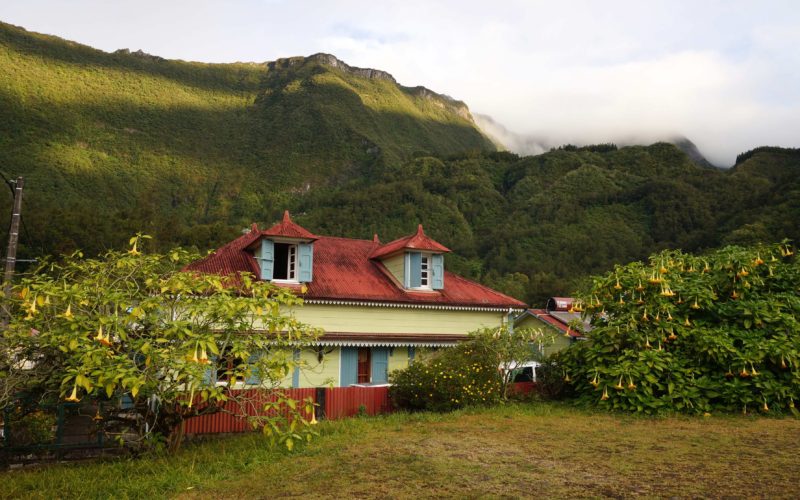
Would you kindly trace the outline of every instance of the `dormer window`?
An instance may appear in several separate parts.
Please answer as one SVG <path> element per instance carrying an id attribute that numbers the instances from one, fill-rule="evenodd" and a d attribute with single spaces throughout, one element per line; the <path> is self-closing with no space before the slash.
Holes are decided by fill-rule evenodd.
<path id="1" fill-rule="evenodd" d="M 292 221 L 287 210 L 281 222 L 260 233 L 261 237 L 249 246 L 258 265 L 262 280 L 286 283 L 307 283 L 313 280 L 313 252 L 314 242 L 317 237 Z"/>
<path id="2" fill-rule="evenodd" d="M 416 234 L 396 240 L 385 245 L 380 245 L 377 236 L 372 240 L 376 246 L 370 257 L 381 261 L 387 270 L 406 290 L 444 290 L 444 258 L 443 254 L 449 252 L 447 248 L 426 236 L 421 225 L 419 225 Z"/>
<path id="3" fill-rule="evenodd" d="M 416 290 L 437 290 L 444 288 L 444 275 L 443 256 L 440 254 L 434 254 L 422 252 L 409 251 L 405 253 L 404 264 L 404 284 L 405 288 Z"/>
<path id="4" fill-rule="evenodd" d="M 274 247 L 273 280 L 290 281 L 297 282 L 297 250 L 298 246 L 294 244 L 275 242 Z"/>

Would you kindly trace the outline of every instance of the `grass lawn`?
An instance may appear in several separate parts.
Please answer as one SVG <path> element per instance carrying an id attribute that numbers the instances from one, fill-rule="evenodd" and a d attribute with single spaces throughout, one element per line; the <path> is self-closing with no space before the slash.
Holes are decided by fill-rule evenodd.
<path id="1" fill-rule="evenodd" d="M 248 435 L 187 445 L 177 456 L 85 464 L 50 465 L 33 470 L 0 472 L 0 497 L 152 497 L 175 496 L 212 498 L 266 497 L 308 495 L 315 497 L 515 497 L 698 496 L 709 497 L 796 497 L 800 475 L 800 420 L 733 416 L 648 418 L 593 413 L 554 404 L 531 404 L 445 414 L 396 415 L 325 423 L 320 426 L 321 437 L 296 453 L 267 450 L 258 435 Z"/>

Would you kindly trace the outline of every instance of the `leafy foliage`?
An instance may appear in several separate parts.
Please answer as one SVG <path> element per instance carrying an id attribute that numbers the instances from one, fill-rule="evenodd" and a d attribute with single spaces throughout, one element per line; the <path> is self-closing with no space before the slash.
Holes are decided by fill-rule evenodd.
<path id="1" fill-rule="evenodd" d="M 4 338 L 12 349 L 5 354 L 13 357 L 7 364 L 11 376 L 25 381 L 24 389 L 44 401 L 60 398 L 76 402 L 85 397 L 113 400 L 128 396 L 133 401 L 134 415 L 126 418 L 145 441 L 155 433 L 169 438 L 169 444 L 174 450 L 180 443 L 182 421 L 192 416 L 219 411 L 221 403 L 240 397 L 247 391 L 231 391 L 244 383 L 274 391 L 295 366 L 290 349 L 295 342 L 313 340 L 316 332 L 285 313 L 284 308 L 303 303 L 289 291 L 243 276 L 229 277 L 183 272 L 179 268 L 198 256 L 177 248 L 166 255 L 141 253 L 142 236 L 133 237 L 129 252 L 110 252 L 98 259 L 86 259 L 76 253 L 57 263 L 44 265 L 34 274 L 24 277 L 14 290 L 10 306 L 12 318 Z M 290 419 L 285 424 L 283 415 L 273 412 L 252 424 L 263 426 L 273 440 L 290 446 L 310 432 L 305 419 L 311 404 L 288 400 L 277 390 L 278 403 L 289 407 Z M 238 401 L 246 409 L 247 401 Z"/>
<path id="2" fill-rule="evenodd" d="M 800 264 L 789 244 L 748 247 L 729 247 L 701 256 L 666 250 L 651 257 L 648 265 L 640 262 L 617 267 L 611 273 L 595 278 L 591 287 L 583 297 L 583 303 L 595 326 L 585 342 L 577 343 L 559 356 L 565 377 L 581 400 L 607 408 L 650 413 L 665 410 L 695 412 L 740 410 L 744 412 L 779 408 L 794 411 L 795 400 L 800 398 L 800 302 L 797 292 L 800 281 Z"/>
<path id="3" fill-rule="evenodd" d="M 413 410 L 448 411 L 468 406 L 490 405 L 508 397 L 511 370 L 536 357 L 538 344 L 549 342 L 548 334 L 542 331 L 525 329 L 514 331 L 504 328 L 486 329 L 471 332 L 469 340 L 454 347 L 437 352 L 430 359 L 414 362 L 409 367 L 390 373 L 390 395 L 398 407 Z"/>

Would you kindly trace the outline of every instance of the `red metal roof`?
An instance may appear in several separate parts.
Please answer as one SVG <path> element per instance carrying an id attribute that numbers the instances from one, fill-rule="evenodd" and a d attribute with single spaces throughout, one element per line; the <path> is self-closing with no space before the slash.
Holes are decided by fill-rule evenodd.
<path id="1" fill-rule="evenodd" d="M 288 210 L 284 212 L 282 221 L 268 229 L 261 232 L 262 236 L 282 237 L 291 238 L 315 240 L 318 238 L 317 237 L 302 227 L 294 223 L 291 219 Z"/>
<path id="2" fill-rule="evenodd" d="M 552 315 L 546 309 L 528 309 L 527 313 L 552 326 L 564 333 L 568 333 L 572 337 L 582 337 L 582 334 L 569 326 L 558 318 Z"/>
<path id="3" fill-rule="evenodd" d="M 426 250 L 434 252 L 443 253 L 451 252 L 450 250 L 432 239 L 425 235 L 422 224 L 418 224 L 417 232 L 413 235 L 401 238 L 393 241 L 376 249 L 370 258 L 378 258 L 390 255 L 405 249 Z"/>
<path id="4" fill-rule="evenodd" d="M 380 261 L 371 257 L 380 246 L 376 240 L 361 240 L 335 237 L 319 236 L 314 244 L 313 281 L 307 284 L 305 299 L 358 301 L 502 308 L 526 308 L 525 303 L 449 272 L 445 271 L 444 288 L 440 290 L 424 291 L 409 291 L 402 287 Z M 248 272 L 260 278 L 260 269 L 248 248 L 265 233 L 254 230 L 227 244 L 205 258 L 189 265 L 185 269 L 231 276 L 241 272 Z M 299 286 L 288 286 L 299 292 Z"/>

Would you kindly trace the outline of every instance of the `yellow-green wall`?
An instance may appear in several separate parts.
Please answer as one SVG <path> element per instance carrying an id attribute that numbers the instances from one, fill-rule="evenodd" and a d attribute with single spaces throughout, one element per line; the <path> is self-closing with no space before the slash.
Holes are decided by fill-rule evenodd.
<path id="1" fill-rule="evenodd" d="M 382 334 L 418 333 L 463 335 L 484 327 L 496 327 L 502 324 L 506 313 L 496 312 L 454 311 L 419 309 L 412 309 L 305 304 L 292 310 L 296 318 L 302 322 L 329 332 L 365 333 Z"/>
<path id="2" fill-rule="evenodd" d="M 405 346 L 401 347 L 395 347 L 392 349 L 390 351 L 388 362 L 388 372 L 390 373 L 395 370 L 403 369 L 408 367 L 408 360 L 409 362 L 408 352 L 409 348 Z"/>
<path id="3" fill-rule="evenodd" d="M 339 380 L 340 352 L 340 348 L 323 347 L 323 352 L 333 351 L 323 355 L 323 359 L 321 363 L 319 361 L 317 351 L 305 349 L 301 350 L 300 359 L 301 366 L 299 380 L 299 387 L 322 387 L 330 384 L 337 385 Z"/>
<path id="4" fill-rule="evenodd" d="M 400 284 L 404 284 L 404 266 L 405 256 L 404 252 L 399 254 L 388 258 L 382 261 L 384 265 L 387 269 L 395 278 Z"/>
<path id="5" fill-rule="evenodd" d="M 563 332 L 533 316 L 527 316 L 515 324 L 515 330 L 523 328 L 541 329 L 548 338 L 544 343 L 543 350 L 543 354 L 546 356 L 567 348 L 572 342 L 571 338 L 564 335 Z"/>

